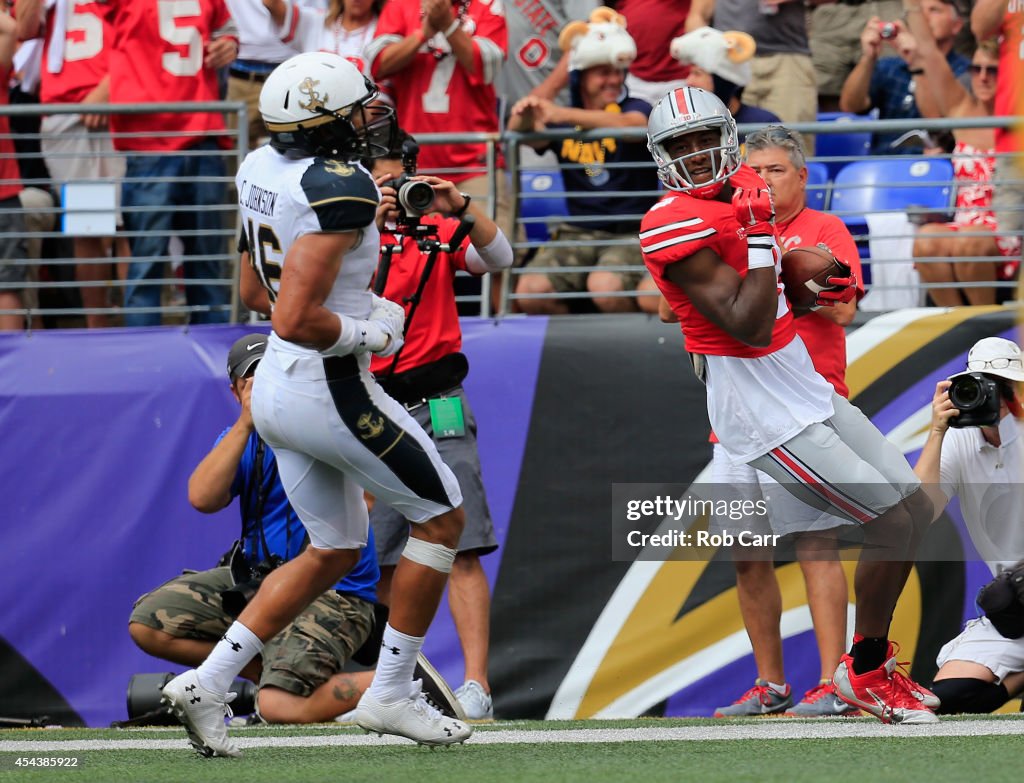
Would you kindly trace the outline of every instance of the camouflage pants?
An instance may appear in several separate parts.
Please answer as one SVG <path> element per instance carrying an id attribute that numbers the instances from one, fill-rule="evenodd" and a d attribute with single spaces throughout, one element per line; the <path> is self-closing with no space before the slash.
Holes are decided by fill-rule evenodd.
<path id="1" fill-rule="evenodd" d="M 263 647 L 260 687 L 271 686 L 305 697 L 338 672 L 369 635 L 373 619 L 373 605 L 354 596 L 328 591 L 320 596 L 300 614 L 298 618 Z M 230 568 L 224 567 L 198 572 L 186 572 L 139 598 L 134 605 L 130 621 L 164 632 L 174 637 L 216 642 L 224 633 L 233 621 L 223 610 L 220 593 L 232 586 Z"/>

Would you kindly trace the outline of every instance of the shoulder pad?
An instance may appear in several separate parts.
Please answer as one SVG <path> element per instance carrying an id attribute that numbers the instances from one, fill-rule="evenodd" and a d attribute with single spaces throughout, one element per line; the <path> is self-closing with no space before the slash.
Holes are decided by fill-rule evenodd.
<path id="1" fill-rule="evenodd" d="M 302 175 L 301 186 L 304 194 L 324 231 L 346 231 L 364 228 L 374 221 L 377 207 L 379 203 L 378 192 L 372 179 L 359 165 L 338 160 L 317 157 Z"/>

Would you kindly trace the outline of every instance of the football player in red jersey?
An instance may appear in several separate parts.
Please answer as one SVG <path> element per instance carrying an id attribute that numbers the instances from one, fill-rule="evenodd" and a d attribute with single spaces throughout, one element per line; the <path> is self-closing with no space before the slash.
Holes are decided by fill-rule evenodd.
<path id="1" fill-rule="evenodd" d="M 898 672 L 888 635 L 892 614 L 910 570 L 917 543 L 931 516 L 931 503 L 901 452 L 816 372 L 803 343 L 796 333 L 793 316 L 778 278 L 780 256 L 770 192 L 762 179 L 741 162 L 735 121 L 719 99 L 700 88 L 684 87 L 669 92 L 651 112 L 647 143 L 669 192 L 646 215 L 641 226 L 640 243 L 649 270 L 679 321 L 697 374 L 707 385 L 708 412 L 712 427 L 731 460 L 763 470 L 806 504 L 860 524 L 865 544 L 854 582 L 857 594 L 856 632 L 851 653 L 843 655 L 834 678 L 840 697 L 890 723 L 928 723 L 936 721 L 934 696 Z M 834 279 L 819 296 L 819 305 L 852 300 L 856 290 L 855 278 Z"/>

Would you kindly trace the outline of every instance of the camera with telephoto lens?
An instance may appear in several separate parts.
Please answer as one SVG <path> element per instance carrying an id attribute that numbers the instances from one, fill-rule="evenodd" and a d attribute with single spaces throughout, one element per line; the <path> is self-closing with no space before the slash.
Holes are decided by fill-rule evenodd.
<path id="1" fill-rule="evenodd" d="M 396 192 L 400 215 L 398 222 L 401 224 L 414 222 L 428 212 L 434 201 L 434 192 L 432 186 L 423 181 L 414 181 L 410 178 L 416 175 L 419 145 L 411 139 L 403 141 L 401 158 L 403 173 L 398 177 L 382 183 L 382 187 L 392 187 Z"/>
<path id="2" fill-rule="evenodd" d="M 283 558 L 276 555 L 271 556 L 251 566 L 231 564 L 233 578 L 235 582 L 234 586 L 221 592 L 222 605 L 225 612 L 232 617 L 237 617 L 243 610 L 256 593 L 265 577 L 284 562 Z M 242 563 L 247 563 L 243 558 Z"/>
<path id="3" fill-rule="evenodd" d="M 897 37 L 898 32 L 895 23 L 891 22 L 883 23 L 879 30 L 879 34 L 882 40 L 891 40 Z"/>
<path id="4" fill-rule="evenodd" d="M 971 372 L 954 377 L 948 391 L 950 401 L 961 413 L 949 419 L 949 426 L 956 428 L 991 426 L 999 421 L 1001 394 L 999 384 L 991 378 L 979 372 Z"/>

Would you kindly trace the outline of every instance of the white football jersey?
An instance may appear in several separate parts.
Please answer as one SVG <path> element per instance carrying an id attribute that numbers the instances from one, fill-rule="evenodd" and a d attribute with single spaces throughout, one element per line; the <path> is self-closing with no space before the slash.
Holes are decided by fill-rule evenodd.
<path id="1" fill-rule="evenodd" d="M 328 310 L 357 318 L 367 318 L 371 307 L 369 284 L 379 259 L 380 239 L 374 218 L 381 194 L 369 173 L 358 163 L 318 157 L 290 158 L 277 152 L 268 144 L 248 154 L 239 169 L 236 180 L 242 224 L 239 251 L 249 251 L 250 263 L 269 294 L 272 306 L 279 290 L 281 274 L 291 245 L 304 234 L 361 230 L 362 236 L 356 247 L 345 253 L 335 282 L 324 304 Z"/>

